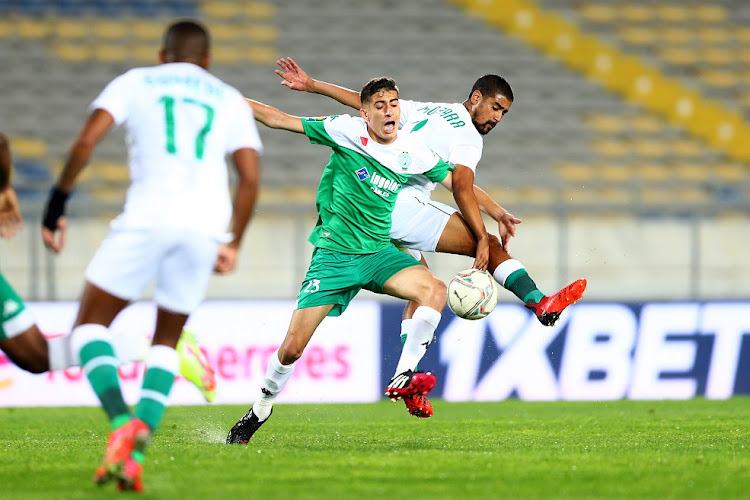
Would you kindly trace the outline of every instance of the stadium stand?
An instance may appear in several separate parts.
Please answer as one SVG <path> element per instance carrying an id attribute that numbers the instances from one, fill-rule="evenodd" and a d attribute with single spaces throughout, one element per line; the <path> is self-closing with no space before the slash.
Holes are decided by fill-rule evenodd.
<path id="1" fill-rule="evenodd" d="M 749 108 L 750 10 L 741 0 L 720 0 L 709 5 L 698 0 L 670 1 L 657 6 L 645 0 L 425 0 L 420 2 L 321 0 L 289 2 L 222 0 L 109 0 L 0 0 L 0 60 L 5 98 L 0 101 L 0 115 L 7 117 L 3 131 L 11 136 L 16 163 L 35 167 L 19 169 L 25 211 L 35 213 L 90 102 L 107 82 L 130 67 L 154 63 L 162 27 L 174 17 L 195 16 L 207 23 L 214 35 L 214 72 L 250 96 L 302 117 L 349 112 L 325 98 L 292 92 L 280 85 L 273 72 L 277 57 L 292 56 L 313 76 L 358 90 L 369 77 L 387 74 L 397 79 L 404 99 L 463 101 L 476 78 L 488 72 L 503 74 L 514 88 L 515 103 L 503 122 L 487 139 L 476 181 L 501 203 L 531 213 L 566 211 L 626 212 L 650 217 L 656 210 L 688 216 L 698 210 L 743 212 L 750 187 L 747 172 L 750 159 L 750 129 L 746 121 Z M 275 133 L 260 127 L 265 149 L 261 205 L 284 214 L 312 209 L 312 196 L 328 151 L 309 146 L 306 137 Z M 71 206 L 72 214 L 109 216 L 120 204 L 126 181 L 122 132 L 116 132 L 102 142 Z M 386 11 L 390 18 L 380 29 L 362 30 L 362 19 L 377 19 Z M 450 200 L 449 193 L 439 192 L 438 199 Z"/>

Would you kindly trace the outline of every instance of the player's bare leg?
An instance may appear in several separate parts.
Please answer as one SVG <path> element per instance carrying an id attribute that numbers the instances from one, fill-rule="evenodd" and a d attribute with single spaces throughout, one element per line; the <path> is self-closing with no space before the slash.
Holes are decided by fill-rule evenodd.
<path id="1" fill-rule="evenodd" d="M 565 287 L 555 294 L 548 296 L 541 292 L 522 264 L 517 260 L 512 258 L 495 235 L 490 235 L 490 260 L 488 269 L 498 283 L 518 297 L 526 307 L 533 311 L 541 323 L 547 326 L 553 326 L 565 308 L 580 299 L 586 287 L 586 280 L 577 280 Z M 436 247 L 436 252 L 473 256 L 476 248 L 475 239 L 460 213 L 456 211 L 449 219 L 443 231 Z M 403 318 L 408 320 L 410 312 L 414 308 L 414 304 L 407 304 Z"/>
<path id="2" fill-rule="evenodd" d="M 247 444 L 256 431 L 266 422 L 272 413 L 274 401 L 292 374 L 296 361 L 302 354 L 318 326 L 333 308 L 333 304 L 296 309 L 293 313 L 287 333 L 284 340 L 278 350 L 271 355 L 259 397 L 250 409 L 246 413 L 231 429 L 226 440 L 227 444 Z"/>

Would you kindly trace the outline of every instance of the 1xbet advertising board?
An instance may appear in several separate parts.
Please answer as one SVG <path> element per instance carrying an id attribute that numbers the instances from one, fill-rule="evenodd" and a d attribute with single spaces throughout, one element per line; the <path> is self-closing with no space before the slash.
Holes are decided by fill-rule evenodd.
<path id="1" fill-rule="evenodd" d="M 554 328 L 544 327 L 523 306 L 500 304 L 489 317 L 478 321 L 461 320 L 446 310 L 433 342 L 419 368 L 436 372 L 438 382 L 431 396 L 452 401 L 496 401 L 514 397 L 529 401 L 645 399 L 725 398 L 750 391 L 750 303 L 652 303 L 644 305 L 581 303 L 568 308 Z M 379 400 L 399 358 L 402 304 L 355 300 L 342 317 L 325 319 L 295 369 L 294 375 L 280 396 L 279 403 L 328 402 L 366 402 Z M 188 322 L 217 372 L 217 404 L 250 404 L 256 399 L 268 360 L 283 338 L 294 306 L 294 301 L 255 301 L 205 302 Z M 35 376 L 19 370 L 0 354 L 0 406 L 54 406 L 97 405 L 96 399 L 79 368 Z M 112 333 L 144 347 L 154 323 L 154 307 L 148 302 L 129 306 L 112 326 Z M 74 303 L 28 303 L 44 333 L 55 336 L 69 331 L 77 310 Z M 125 363 L 120 369 L 127 401 L 136 402 L 144 363 Z M 179 377 L 170 396 L 170 404 L 202 404 L 202 396 L 190 383 Z"/>

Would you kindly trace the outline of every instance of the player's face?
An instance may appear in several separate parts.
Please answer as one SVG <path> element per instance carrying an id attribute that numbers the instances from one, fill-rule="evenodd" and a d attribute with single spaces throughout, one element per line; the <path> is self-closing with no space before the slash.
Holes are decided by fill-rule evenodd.
<path id="1" fill-rule="evenodd" d="M 471 104 L 471 109 L 469 110 L 474 126 L 481 135 L 485 135 L 491 131 L 501 120 L 512 104 L 513 103 L 501 94 L 486 97 L 482 96 L 479 91 L 475 91 L 470 100 Z"/>
<path id="2" fill-rule="evenodd" d="M 373 140 L 382 144 L 388 144 L 394 141 L 397 137 L 399 120 L 400 120 L 400 109 L 398 92 L 394 90 L 383 90 L 372 96 L 371 100 L 364 107 L 361 111 L 362 116 L 368 124 L 368 131 Z"/>

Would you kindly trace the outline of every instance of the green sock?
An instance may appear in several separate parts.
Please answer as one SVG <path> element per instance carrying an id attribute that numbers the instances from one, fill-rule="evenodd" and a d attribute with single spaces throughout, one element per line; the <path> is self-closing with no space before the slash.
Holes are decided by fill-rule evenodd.
<path id="1" fill-rule="evenodd" d="M 169 394 L 171 390 L 179 364 L 178 356 L 175 350 L 169 347 L 161 345 L 151 346 L 146 358 L 146 363 L 148 367 L 144 376 L 140 400 L 136 409 L 136 417 L 142 420 L 154 431 L 160 423 L 166 409 Z"/>
<path id="2" fill-rule="evenodd" d="M 126 422 L 129 417 L 129 411 L 121 391 L 117 369 L 117 362 L 112 345 L 107 340 L 95 339 L 84 344 L 80 351 L 81 365 L 95 393 L 99 399 L 112 424 L 113 429 Z"/>
<path id="3" fill-rule="evenodd" d="M 529 276 L 525 269 L 518 269 L 509 275 L 505 282 L 504 287 L 513 293 L 525 304 L 530 302 L 537 303 L 541 301 L 544 295 L 537 287 L 534 281 Z"/>

